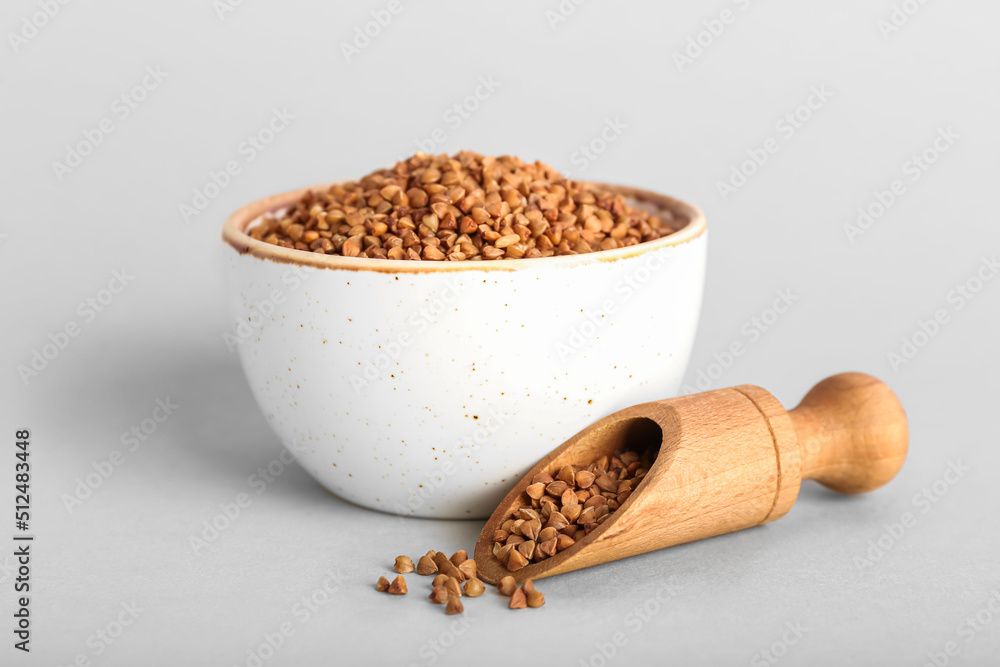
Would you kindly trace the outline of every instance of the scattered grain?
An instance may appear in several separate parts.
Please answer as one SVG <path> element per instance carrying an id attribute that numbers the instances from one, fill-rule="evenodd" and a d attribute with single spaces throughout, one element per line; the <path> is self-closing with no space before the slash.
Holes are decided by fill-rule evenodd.
<path id="1" fill-rule="evenodd" d="M 511 609 L 521 609 L 527 607 L 527 601 L 525 593 L 520 589 L 516 589 L 511 596 L 509 607 Z"/>
<path id="2" fill-rule="evenodd" d="M 394 595 L 405 595 L 407 592 L 407 587 L 403 576 L 399 574 L 388 587 L 387 592 Z"/>
<path id="3" fill-rule="evenodd" d="M 406 556 L 398 556 L 395 560 L 394 570 L 398 573 L 403 574 L 414 572 L 414 565 L 412 559 Z"/>
<path id="4" fill-rule="evenodd" d="M 526 602 L 528 607 L 535 608 L 543 606 L 545 602 L 544 596 L 541 592 L 533 591 L 526 594 Z"/>
<path id="5" fill-rule="evenodd" d="M 506 596 L 511 596 L 517 589 L 517 584 L 515 580 L 512 576 L 504 576 L 498 584 L 498 589 L 500 593 Z"/>
<path id="6" fill-rule="evenodd" d="M 469 579 L 464 586 L 464 592 L 467 597 L 480 597 L 485 591 L 485 585 L 478 579 Z"/>

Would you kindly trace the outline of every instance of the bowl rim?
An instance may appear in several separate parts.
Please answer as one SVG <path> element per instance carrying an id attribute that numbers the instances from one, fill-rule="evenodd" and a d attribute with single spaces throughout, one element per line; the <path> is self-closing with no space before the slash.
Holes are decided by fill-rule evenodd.
<path id="1" fill-rule="evenodd" d="M 223 226 L 222 240 L 240 254 L 279 263 L 327 269 L 387 273 L 432 273 L 456 271 L 511 271 L 578 266 L 598 262 L 614 262 L 690 242 L 702 236 L 707 231 L 707 223 L 704 215 L 698 207 L 674 198 L 647 190 L 621 185 L 584 181 L 579 182 L 605 188 L 625 195 L 633 200 L 675 212 L 687 217 L 688 223 L 674 233 L 656 240 L 611 250 L 600 250 L 585 254 L 534 258 L 510 259 L 490 261 L 401 261 L 322 254 L 280 247 L 253 238 L 244 231 L 263 214 L 289 206 L 309 191 L 320 192 L 345 181 L 335 181 L 280 193 L 256 200 L 238 209 L 229 216 Z"/>

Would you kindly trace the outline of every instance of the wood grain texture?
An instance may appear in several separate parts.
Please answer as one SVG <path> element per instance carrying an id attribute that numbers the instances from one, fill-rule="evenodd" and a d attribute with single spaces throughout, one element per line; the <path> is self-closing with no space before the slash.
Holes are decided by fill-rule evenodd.
<path id="1" fill-rule="evenodd" d="M 744 529 L 780 518 L 794 505 L 802 478 L 815 479 L 835 489 L 855 493 L 877 487 L 894 477 L 906 455 L 906 420 L 898 401 L 886 385 L 869 376 L 853 373 L 831 377 L 817 385 L 791 414 L 767 390 L 748 385 L 637 405 L 604 418 L 552 451 L 515 485 L 482 530 L 474 552 L 481 579 L 492 583 L 509 574 L 519 581 L 542 578 L 683 543 Z M 597 528 L 564 552 L 511 573 L 492 555 L 492 535 L 515 508 L 529 504 L 525 489 L 534 475 L 543 471 L 553 473 L 566 464 L 583 465 L 626 448 L 636 450 L 659 449 L 649 473 L 622 506 Z"/>
<path id="2" fill-rule="evenodd" d="M 770 522 L 782 517 L 790 510 L 797 497 L 801 482 L 801 458 L 795 428 L 789 415 L 774 396 L 759 387 L 747 385 L 734 388 L 754 403 L 768 424 L 777 457 L 778 488 L 776 492 L 772 508 L 764 522 Z"/>
<path id="3" fill-rule="evenodd" d="M 828 378 L 817 384 L 789 414 L 797 433 L 802 454 L 802 477 L 816 481 L 838 492 L 853 494 L 871 491 L 884 485 L 899 472 L 907 455 L 909 434 L 906 414 L 899 400 L 887 385 L 872 376 L 861 373 L 845 373 Z"/>

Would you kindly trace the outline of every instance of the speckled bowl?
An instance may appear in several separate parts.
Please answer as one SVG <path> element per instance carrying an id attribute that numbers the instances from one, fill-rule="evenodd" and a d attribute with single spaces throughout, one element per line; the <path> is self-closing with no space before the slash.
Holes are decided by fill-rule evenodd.
<path id="1" fill-rule="evenodd" d="M 252 239 L 244 231 L 264 213 L 288 207 L 306 191 L 298 190 L 260 200 L 236 211 L 224 225 L 223 240 L 236 252 L 227 252 L 231 308 L 235 323 L 226 340 L 237 348 L 253 394 L 269 423 L 305 469 L 333 494 L 365 507 L 406 516 L 442 518 L 487 518 L 512 484 L 543 455 L 598 418 L 632 404 L 673 396 L 679 387 L 693 343 L 702 297 L 707 238 L 705 218 L 695 207 L 658 194 L 619 186 L 606 186 L 627 195 L 633 203 L 671 212 L 676 233 L 646 244 L 576 256 L 481 262 L 421 262 L 350 258 L 288 250 Z"/>

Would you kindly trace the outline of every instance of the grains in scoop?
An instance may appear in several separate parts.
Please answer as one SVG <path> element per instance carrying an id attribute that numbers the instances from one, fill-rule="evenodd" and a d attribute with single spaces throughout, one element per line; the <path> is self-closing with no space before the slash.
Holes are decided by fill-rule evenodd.
<path id="1" fill-rule="evenodd" d="M 323 254 L 398 260 L 461 261 L 533 258 L 581 254 L 630 246 L 668 236 L 686 223 L 666 210 L 653 214 L 642 208 L 631 206 L 624 195 L 598 185 L 569 180 L 542 162 L 527 163 L 512 156 L 491 157 L 464 151 L 453 156 L 418 153 L 388 169 L 380 169 L 356 181 L 335 185 L 322 192 L 309 192 L 284 212 L 266 216 L 248 232 L 252 238 L 283 247 Z"/>
<path id="2" fill-rule="evenodd" d="M 517 571 L 533 563 L 539 562 L 569 548 L 600 525 L 625 502 L 647 473 L 652 463 L 649 453 L 641 455 L 633 451 L 625 451 L 609 458 L 605 456 L 585 467 L 567 465 L 553 471 L 535 474 L 525 491 L 520 504 L 494 533 L 493 555 L 510 571 Z M 501 582 L 501 593 L 512 595 L 513 578 L 505 577 Z"/>

